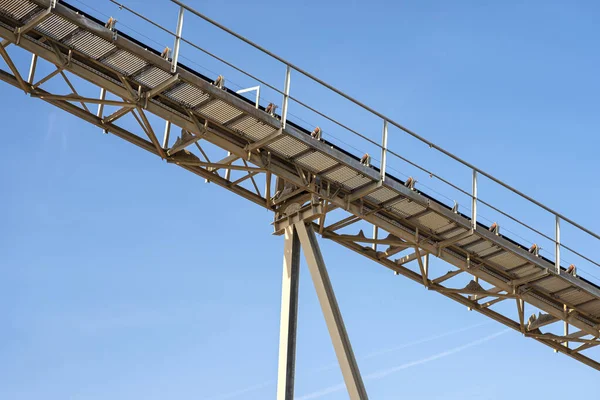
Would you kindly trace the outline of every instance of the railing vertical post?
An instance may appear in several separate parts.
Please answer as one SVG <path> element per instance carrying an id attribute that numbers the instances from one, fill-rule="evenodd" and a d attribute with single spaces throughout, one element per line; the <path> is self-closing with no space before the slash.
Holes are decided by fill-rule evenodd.
<path id="1" fill-rule="evenodd" d="M 472 212 L 471 219 L 472 229 L 476 229 L 477 225 L 477 172 L 474 168 L 473 170 L 472 185 Z"/>
<path id="2" fill-rule="evenodd" d="M 180 7 L 178 16 L 178 20 L 175 40 L 172 59 L 171 64 L 171 72 L 174 73 L 176 72 L 178 60 L 180 44 L 183 24 L 184 8 Z"/>
<path id="3" fill-rule="evenodd" d="M 380 180 L 383 182 L 385 179 L 386 170 L 387 150 L 388 127 L 388 121 L 384 119 L 382 134 L 382 144 L 381 155 L 380 176 Z"/>
<path id="4" fill-rule="evenodd" d="M 284 94 L 282 106 L 281 123 L 282 129 L 285 129 L 287 114 L 289 95 L 290 89 L 291 67 L 288 65 L 286 65 L 286 75 L 284 87 Z"/>
<path id="5" fill-rule="evenodd" d="M 555 229 L 555 261 L 556 273 L 560 275 L 560 218 L 557 214 L 556 216 Z"/>

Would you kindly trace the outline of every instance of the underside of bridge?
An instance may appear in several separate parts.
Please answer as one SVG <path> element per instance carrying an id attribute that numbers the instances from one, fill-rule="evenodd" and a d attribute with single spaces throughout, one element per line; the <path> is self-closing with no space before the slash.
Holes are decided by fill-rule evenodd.
<path id="1" fill-rule="evenodd" d="M 299 258 L 302 247 L 351 399 L 367 397 L 317 241 L 317 234 L 411 280 L 599 371 L 600 364 L 585 352 L 600 343 L 600 288 L 559 263 L 559 230 L 561 217 L 557 216 L 556 260 L 544 259 L 538 251 L 501 234 L 497 226 L 487 226 L 477 221 L 477 177 L 482 173 L 473 168 L 472 215 L 467 215 L 415 187 L 414 181 L 398 179 L 386 172 L 387 129 L 392 120 L 382 119 L 381 168 L 370 165 L 368 156 L 361 158 L 327 141 L 318 130 L 307 130 L 287 118 L 290 72 L 297 68 L 288 63 L 280 114 L 274 112 L 274 105 L 264 105 L 227 88 L 222 78 L 205 76 L 177 62 L 184 11 L 204 18 L 200 13 L 180 4 L 179 22 L 173 51 L 156 49 L 114 29 L 110 22 L 102 21 L 66 3 L 49 0 L 0 0 L 0 55 L 8 68 L 0 71 L 0 80 L 96 126 L 99 132 L 112 134 L 274 213 L 274 233 L 283 237 L 285 241 L 278 399 L 293 399 L 293 383 Z M 10 53 L 17 47 L 31 53 L 28 69 L 18 67 Z M 428 265 L 431 256 L 447 262 L 448 273 L 434 275 Z M 62 80 L 69 93 L 54 93 L 46 88 L 49 81 Z M 98 97 L 81 97 L 78 85 L 97 86 Z M 466 286 L 451 286 L 455 276 L 473 276 Z M 496 311 L 495 304 L 513 303 L 512 313 Z M 123 128 L 125 117 L 136 121 L 137 131 Z M 41 63 L 52 66 L 52 72 L 38 77 Z M 149 121 L 148 114 L 163 120 L 160 130 Z M 546 328 L 560 324 L 563 334 L 550 333 Z M 218 160 L 208 158 L 217 151 L 223 154 Z M 356 227 L 369 224 L 367 235 Z"/>

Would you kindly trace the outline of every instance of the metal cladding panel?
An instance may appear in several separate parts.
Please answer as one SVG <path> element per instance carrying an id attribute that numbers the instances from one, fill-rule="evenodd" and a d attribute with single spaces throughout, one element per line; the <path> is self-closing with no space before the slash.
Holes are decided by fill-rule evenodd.
<path id="1" fill-rule="evenodd" d="M 571 291 L 557 297 L 562 301 L 564 301 L 569 304 L 574 305 L 580 304 L 594 299 L 594 297 L 583 291 Z"/>
<path id="2" fill-rule="evenodd" d="M 299 164 L 308 169 L 314 172 L 318 173 L 338 164 L 337 161 L 317 151 L 306 154 L 294 160 Z"/>
<path id="3" fill-rule="evenodd" d="M 37 8 L 37 5 L 29 1 L 21 0 L 0 0 L 0 13 L 4 14 L 14 19 L 19 20 L 28 14 L 32 11 Z"/>
<path id="4" fill-rule="evenodd" d="M 520 257 L 516 256 L 509 252 L 503 252 L 503 253 L 489 259 L 488 260 L 497 264 L 501 265 L 507 269 L 514 268 L 518 266 L 523 264 L 524 260 Z"/>
<path id="5" fill-rule="evenodd" d="M 165 81 L 171 77 L 171 74 L 157 67 L 152 67 L 142 71 L 134 76 L 133 77 L 134 80 L 143 85 L 150 88 L 154 88 Z"/>
<path id="6" fill-rule="evenodd" d="M 246 116 L 237 121 L 228 127 L 234 130 L 242 133 L 242 134 L 256 141 L 264 138 L 268 136 L 276 129 L 269 125 L 265 124 L 250 116 Z"/>
<path id="7" fill-rule="evenodd" d="M 134 73 L 147 65 L 148 65 L 145 61 L 138 57 L 126 51 L 122 50 L 118 50 L 107 57 L 101 62 L 105 64 L 116 70 L 122 74 L 128 76 Z"/>
<path id="8" fill-rule="evenodd" d="M 540 268 L 532 264 L 528 264 L 526 267 L 520 268 L 513 271 L 509 271 L 509 273 L 513 276 L 517 278 L 521 278 L 531 274 L 540 270 Z"/>
<path id="9" fill-rule="evenodd" d="M 456 244 L 460 247 L 468 246 L 469 245 L 475 242 L 480 240 L 480 237 L 474 234 L 470 236 L 469 236 L 466 238 L 457 242 Z M 456 236 L 459 234 L 454 234 L 451 236 Z M 466 233 L 466 228 L 465 231 Z"/>
<path id="10" fill-rule="evenodd" d="M 578 306 L 577 309 L 580 309 L 589 314 L 593 315 L 597 318 L 600 317 L 600 300 L 596 298 L 596 301 L 590 302 L 585 304 L 581 306 Z"/>
<path id="11" fill-rule="evenodd" d="M 532 285 L 543 290 L 547 292 L 554 292 L 565 289 L 572 285 L 568 282 L 556 277 L 550 277 L 552 278 L 542 279 L 537 281 Z"/>
<path id="12" fill-rule="evenodd" d="M 377 204 L 388 201 L 398 196 L 399 194 L 393 190 L 385 187 L 381 187 L 367 196 L 367 200 Z"/>
<path id="13" fill-rule="evenodd" d="M 82 31 L 69 38 L 63 44 L 70 46 L 74 49 L 96 60 L 105 55 L 116 48 L 113 44 L 87 31 Z"/>
<path id="14" fill-rule="evenodd" d="M 490 248 L 477 252 L 477 255 L 480 257 L 485 258 L 486 262 L 490 260 L 488 257 L 494 254 L 503 254 L 499 252 L 503 250 L 499 247 L 490 242 L 488 242 L 491 246 Z"/>
<path id="15" fill-rule="evenodd" d="M 62 41 L 65 37 L 69 35 L 73 32 L 79 28 L 76 25 L 61 17 L 54 14 L 52 14 L 41 23 L 36 26 L 35 30 L 44 35 L 54 39 L 58 41 Z"/>
<path id="16" fill-rule="evenodd" d="M 479 257 L 491 248 L 495 246 L 490 242 L 485 241 L 477 244 L 473 244 L 471 247 L 467 246 L 464 250 L 477 254 Z"/>
<path id="17" fill-rule="evenodd" d="M 209 98 L 209 95 L 201 90 L 195 86 L 188 83 L 181 83 L 162 93 L 166 97 L 175 102 L 183 105 L 188 108 L 193 108 L 197 106 L 202 102 Z"/>
<path id="18" fill-rule="evenodd" d="M 241 115 L 242 111 L 228 104 L 221 100 L 215 100 L 210 102 L 203 106 L 199 107 L 196 111 L 206 116 L 210 119 L 219 123 L 222 124 L 232 119 Z"/>
<path id="19" fill-rule="evenodd" d="M 272 151 L 282 155 L 288 158 L 291 158 L 302 152 L 306 151 L 308 148 L 307 146 L 296 139 L 286 135 L 282 138 L 274 142 L 267 146 L 268 149 Z"/>
<path id="20" fill-rule="evenodd" d="M 453 223 L 449 226 L 453 226 L 457 227 L 457 229 L 453 229 L 449 227 L 447 231 L 442 229 L 436 231 L 442 233 L 438 233 L 438 236 L 443 239 L 448 239 L 459 236 L 467 232 L 469 230 L 465 228 L 458 228 L 458 226 L 454 223 Z"/>

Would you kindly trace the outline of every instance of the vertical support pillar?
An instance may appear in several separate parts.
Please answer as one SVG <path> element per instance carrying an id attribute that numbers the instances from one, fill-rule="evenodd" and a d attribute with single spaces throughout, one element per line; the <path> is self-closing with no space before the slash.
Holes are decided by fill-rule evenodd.
<path id="1" fill-rule="evenodd" d="M 347 390 L 351 400 L 364 400 L 368 399 L 364 385 L 339 308 L 313 228 L 302 221 L 294 225 L 298 234 L 309 269 L 326 322 L 329 332 L 342 372 Z"/>
<path id="2" fill-rule="evenodd" d="M 555 263 L 556 273 L 560 275 L 560 222 L 560 218 L 557 214 L 555 222 Z"/>
<path id="3" fill-rule="evenodd" d="M 293 225 L 286 228 L 285 233 L 282 286 L 280 329 L 279 356 L 278 369 L 277 400 L 293 400 L 294 394 L 295 360 L 296 350 L 297 317 L 298 305 L 299 271 L 300 261 L 300 241 Z"/>
<path id="4" fill-rule="evenodd" d="M 169 141 L 171 126 L 171 122 L 168 120 L 166 120 L 164 134 L 162 146 L 163 149 L 167 150 L 169 145 Z"/>
<path id="5" fill-rule="evenodd" d="M 380 180 L 383 182 L 385 179 L 386 170 L 387 156 L 387 149 L 388 127 L 388 121 L 384 120 L 383 126 L 382 137 L 381 161 L 380 170 Z"/>
<path id="6" fill-rule="evenodd" d="M 289 65 L 286 65 L 286 75 L 284 87 L 284 94 L 282 106 L 281 123 L 282 129 L 285 129 L 287 115 L 290 87 L 291 69 Z"/>
<path id="7" fill-rule="evenodd" d="M 477 172 L 474 168 L 473 172 L 472 183 L 472 214 L 471 219 L 472 229 L 476 230 L 477 224 Z"/>
<path id="8" fill-rule="evenodd" d="M 183 7 L 180 7 L 178 17 L 178 21 L 177 25 L 175 41 L 174 45 L 173 54 L 171 65 L 171 73 L 175 73 L 177 69 L 178 58 L 182 32 L 184 9 Z"/>

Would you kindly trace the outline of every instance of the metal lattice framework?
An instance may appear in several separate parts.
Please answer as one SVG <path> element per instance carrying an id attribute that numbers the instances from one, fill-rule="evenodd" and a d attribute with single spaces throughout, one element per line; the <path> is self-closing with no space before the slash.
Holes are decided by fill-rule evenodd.
<path id="1" fill-rule="evenodd" d="M 560 221 L 566 221 L 596 239 L 600 237 L 424 139 L 405 128 L 179 2 L 180 13 L 173 52 L 159 52 L 138 41 L 70 5 L 49 0 L 0 0 L 0 55 L 10 71 L 0 70 L 0 79 L 95 126 L 275 213 L 274 233 L 286 236 L 282 309 L 279 398 L 292 398 L 294 361 L 299 245 L 304 250 L 352 399 L 366 396 L 316 240 L 315 232 L 391 270 L 589 366 L 600 371 L 600 363 L 583 352 L 600 344 L 600 288 L 560 265 Z M 273 107 L 260 105 L 258 92 L 255 102 L 225 87 L 222 78 L 211 79 L 177 63 L 185 9 L 283 62 L 288 66 L 280 116 Z M 287 119 L 289 94 L 290 72 L 298 71 L 382 118 L 381 168 L 370 166 L 368 156 L 361 159 L 325 140 L 317 130 L 311 132 Z M 386 173 L 387 133 L 390 124 L 400 128 L 472 169 L 472 215 L 467 215 L 416 189 L 412 179 L 400 180 Z M 540 256 L 537 248 L 529 248 L 499 233 L 497 225 L 486 226 L 477 221 L 477 177 L 483 175 L 556 215 L 555 261 Z M 32 54 L 28 73 L 19 70 L 9 53 L 16 46 Z M 454 267 L 446 273 L 434 277 L 429 267 L 429 257 L 436 257 Z M 81 97 L 73 76 L 80 82 L 98 87 L 99 98 Z M 71 93 L 56 94 L 46 89 L 49 80 L 62 79 Z M 360 223 L 372 225 L 374 234 L 367 238 L 363 232 L 341 233 Z M 164 135 L 161 142 L 147 113 L 164 120 Z M 474 276 L 465 287 L 445 286 L 460 274 Z M 37 80 L 38 63 L 43 60 L 53 66 L 53 72 Z M 513 314 L 496 311 L 493 306 L 501 302 L 515 302 Z M 559 335 L 542 329 L 551 324 L 564 325 L 564 334 Z M 122 127 L 126 118 L 136 121 L 137 131 Z M 173 127 L 181 127 L 181 134 L 174 142 L 170 137 Z M 218 160 L 208 158 L 216 150 L 224 155 Z M 525 308 L 536 311 L 528 318 Z M 575 252 L 596 266 L 595 261 Z"/>

